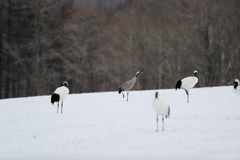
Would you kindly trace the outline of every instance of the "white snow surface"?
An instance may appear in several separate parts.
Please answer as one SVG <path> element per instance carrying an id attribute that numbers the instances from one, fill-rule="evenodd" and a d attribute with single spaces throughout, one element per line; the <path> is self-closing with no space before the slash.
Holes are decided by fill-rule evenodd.
<path id="1" fill-rule="evenodd" d="M 162 90 L 132 91 L 129 92 L 129 101 L 116 91 L 112 92 L 91 93 L 77 94 L 69 94 L 64 102 L 63 113 L 57 113 L 57 104 L 53 105 L 50 103 L 51 95 L 34 97 L 7 99 L 0 100 L 0 160 L 92 160 L 141 160 L 192 159 L 196 160 L 200 159 L 235 160 L 240 160 L 240 96 L 235 95 L 232 91 L 232 86 L 221 86 L 223 87 L 195 88 L 190 90 L 190 102 L 187 104 L 187 96 L 184 90 L 166 89 Z M 159 123 L 159 132 L 156 132 L 156 116 L 152 106 L 152 102 L 156 91 L 159 91 L 159 97 L 166 100 L 171 109 L 170 118 L 165 119 L 164 123 L 165 131 L 161 130 L 162 126 L 161 117 Z"/>

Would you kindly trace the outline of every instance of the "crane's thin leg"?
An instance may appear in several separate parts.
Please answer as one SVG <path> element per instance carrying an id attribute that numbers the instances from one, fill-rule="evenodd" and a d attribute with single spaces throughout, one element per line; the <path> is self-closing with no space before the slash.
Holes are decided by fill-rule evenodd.
<path id="1" fill-rule="evenodd" d="M 157 123 L 156 128 L 156 132 L 158 132 L 158 115 L 156 115 L 157 117 L 156 118 L 156 123 L 157 121 L 156 125 Z"/>
<path id="2" fill-rule="evenodd" d="M 162 116 L 162 124 L 163 128 L 162 128 L 164 132 L 164 116 Z"/>
<path id="3" fill-rule="evenodd" d="M 61 112 L 62 114 L 63 106 L 63 102 L 62 100 L 61 108 Z"/>
<path id="4" fill-rule="evenodd" d="M 123 97 L 124 99 L 124 95 L 122 91 Z"/>
<path id="5" fill-rule="evenodd" d="M 127 93 L 127 100 L 128 102 L 128 97 L 129 91 Z"/>
<path id="6" fill-rule="evenodd" d="M 58 113 L 59 103 L 58 101 L 57 109 L 57 113 Z"/>
<path id="7" fill-rule="evenodd" d="M 189 103 L 189 90 L 185 90 L 187 95 L 187 103 Z"/>

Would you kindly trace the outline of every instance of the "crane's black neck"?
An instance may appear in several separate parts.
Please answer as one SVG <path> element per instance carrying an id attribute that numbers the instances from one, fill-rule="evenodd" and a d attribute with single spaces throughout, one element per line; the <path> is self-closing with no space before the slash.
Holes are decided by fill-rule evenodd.
<path id="1" fill-rule="evenodd" d="M 68 83 L 65 81 L 63 84 L 63 86 L 68 87 Z"/>
<path id="2" fill-rule="evenodd" d="M 196 78 L 197 76 L 197 72 L 196 72 L 194 73 L 193 73 Z"/>
<path id="3" fill-rule="evenodd" d="M 135 77 L 136 77 L 141 73 L 139 72 L 137 73 L 136 73 Z"/>

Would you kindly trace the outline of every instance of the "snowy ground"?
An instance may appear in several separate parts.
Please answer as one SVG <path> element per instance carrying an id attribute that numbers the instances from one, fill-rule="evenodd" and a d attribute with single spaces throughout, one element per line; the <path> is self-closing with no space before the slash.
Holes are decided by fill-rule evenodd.
<path id="1" fill-rule="evenodd" d="M 80 160 L 78 159 L 87 160 L 114 160 L 146 160 L 175 159 L 240 159 L 240 96 L 235 95 L 232 91 L 232 86 L 226 87 L 198 88 L 190 90 L 190 104 L 187 103 L 187 97 L 184 90 L 179 90 L 175 91 L 174 89 L 158 90 L 160 96 L 168 102 L 171 108 L 171 112 L 170 119 L 165 119 L 165 131 L 161 130 L 163 124 L 159 120 L 159 133 L 156 132 L 156 118 L 155 113 L 152 107 L 152 103 L 156 90 L 144 91 L 130 91 L 128 103 L 118 92 L 89 93 L 85 94 L 71 94 L 66 98 L 62 114 L 56 113 L 57 107 L 50 104 L 50 95 L 46 96 L 0 100 L 0 159 L 19 160 L 23 160 L 27 159 L 32 160 Z"/>

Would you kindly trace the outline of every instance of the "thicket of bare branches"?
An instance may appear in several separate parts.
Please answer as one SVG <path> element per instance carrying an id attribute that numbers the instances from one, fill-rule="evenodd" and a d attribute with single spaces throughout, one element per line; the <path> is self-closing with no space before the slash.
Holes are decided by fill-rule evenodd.
<path id="1" fill-rule="evenodd" d="M 67 79 L 71 93 L 110 91 L 116 90 L 121 83 L 132 78 L 139 69 L 146 73 L 140 76 L 134 89 L 152 89 L 173 88 L 177 80 L 191 74 L 196 68 L 199 72 L 199 80 L 198 87 L 225 85 L 234 78 L 240 78 L 240 72 L 239 68 L 240 58 L 240 4 L 235 0 L 181 0 L 177 1 L 171 0 L 127 0 L 117 4 L 107 0 L 95 1 L 98 3 L 87 3 L 83 0 L 76 1 L 62 0 L 0 0 L 0 98 L 20 97 L 50 94 Z"/>

